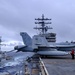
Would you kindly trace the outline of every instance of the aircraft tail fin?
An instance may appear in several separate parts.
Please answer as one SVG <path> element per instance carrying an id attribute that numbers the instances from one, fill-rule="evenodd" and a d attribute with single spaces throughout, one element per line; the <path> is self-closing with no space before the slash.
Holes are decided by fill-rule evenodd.
<path id="1" fill-rule="evenodd" d="M 20 32 L 20 34 L 22 37 L 23 41 L 26 46 L 32 46 L 32 40 L 30 36 L 25 32 Z"/>

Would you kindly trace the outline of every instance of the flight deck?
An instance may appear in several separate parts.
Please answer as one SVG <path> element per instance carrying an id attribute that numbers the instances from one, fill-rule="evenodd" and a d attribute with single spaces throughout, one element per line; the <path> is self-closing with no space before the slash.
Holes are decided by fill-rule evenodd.
<path id="1" fill-rule="evenodd" d="M 42 58 L 43 61 L 47 70 L 49 74 L 50 75 L 75 75 L 75 58 L 74 61 L 71 57 L 71 55 L 67 55 L 67 56 L 56 57 Z"/>
<path id="2" fill-rule="evenodd" d="M 0 75 L 75 75 L 75 59 L 73 60 L 69 52 L 66 52 L 67 50 L 70 51 L 75 48 L 75 43 L 67 43 L 69 42 L 63 43 L 56 43 L 56 33 L 48 32 L 47 34 L 48 29 L 52 29 L 53 28 L 44 24 L 51 24 L 51 22 L 46 22 L 49 20 L 50 20 L 52 19 L 44 18 L 44 15 L 42 15 L 42 18 L 41 18 L 34 19 L 38 21 L 34 23 L 37 24 L 38 24 L 41 26 L 39 27 L 36 26 L 34 29 L 36 29 L 40 30 L 40 33 L 36 35 L 35 34 L 32 38 L 26 33 L 28 32 L 21 32 L 20 34 L 22 37 L 23 41 L 25 45 L 19 45 L 14 47 L 14 51 L 16 52 L 8 53 L 7 54 L 9 55 L 6 55 L 6 52 L 4 52 L 0 51 L 1 52 L 0 55 L 1 53 L 0 60 Z M 63 52 L 61 48 L 63 48 L 64 51 Z M 39 56 L 44 56 L 43 58 Z M 50 57 L 47 57 L 48 56 Z M 6 58 L 7 57 L 9 58 Z"/>

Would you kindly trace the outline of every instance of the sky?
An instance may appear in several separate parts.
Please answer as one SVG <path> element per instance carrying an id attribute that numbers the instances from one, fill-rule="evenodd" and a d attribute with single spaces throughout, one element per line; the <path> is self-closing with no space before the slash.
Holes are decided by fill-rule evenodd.
<path id="1" fill-rule="evenodd" d="M 57 42 L 70 41 L 75 41 L 75 0 L 0 0 L 0 36 L 2 36 L 2 39 L 5 41 L 22 41 L 22 39 L 20 35 L 20 32 L 27 32 L 31 37 L 36 34 L 37 34 L 37 31 L 33 29 L 36 26 L 34 22 L 35 22 L 35 18 L 39 18 L 43 15 L 41 14 L 44 14 L 44 16 L 52 19 L 51 22 L 53 23 L 49 25 L 52 27 L 53 27 L 53 29 L 49 31 L 52 32 L 53 32 L 57 34 L 56 37 Z"/>

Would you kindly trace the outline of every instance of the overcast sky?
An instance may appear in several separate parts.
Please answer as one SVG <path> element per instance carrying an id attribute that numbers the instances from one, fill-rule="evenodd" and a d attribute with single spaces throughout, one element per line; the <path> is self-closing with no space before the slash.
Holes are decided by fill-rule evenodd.
<path id="1" fill-rule="evenodd" d="M 8 41 L 13 40 L 22 41 L 21 36 L 18 34 L 23 31 L 28 33 L 30 36 L 34 36 L 32 35 L 36 34 L 36 30 L 33 29 L 33 27 L 37 26 L 34 24 L 35 20 L 33 19 L 40 17 L 41 17 L 42 13 L 43 15 L 44 13 L 45 17 L 52 18 L 52 22 L 51 20 L 52 24 L 49 26 L 53 27 L 53 31 L 52 29 L 51 32 L 55 32 L 57 35 L 57 42 L 68 41 L 75 41 L 75 0 L 0 0 L 0 36 L 2 36 L 2 39 Z"/>

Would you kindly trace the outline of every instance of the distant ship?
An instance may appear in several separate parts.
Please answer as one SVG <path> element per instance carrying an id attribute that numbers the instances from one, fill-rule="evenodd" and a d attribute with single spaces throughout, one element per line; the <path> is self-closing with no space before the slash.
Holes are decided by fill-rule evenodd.
<path id="1" fill-rule="evenodd" d="M 41 25 L 40 26 L 33 28 L 35 29 L 39 29 L 37 30 L 41 31 L 39 35 L 42 36 L 44 36 L 48 42 L 51 48 L 55 48 L 61 51 L 71 51 L 73 48 L 75 51 L 75 43 L 73 42 L 64 42 L 56 43 L 56 33 L 48 32 L 46 32 L 50 29 L 54 29 L 52 27 L 48 26 L 47 25 L 47 24 L 51 24 L 51 22 L 45 22 L 52 19 L 44 18 L 44 15 L 42 15 L 42 18 L 41 18 L 34 19 L 39 21 L 34 23 L 37 24 Z"/>

